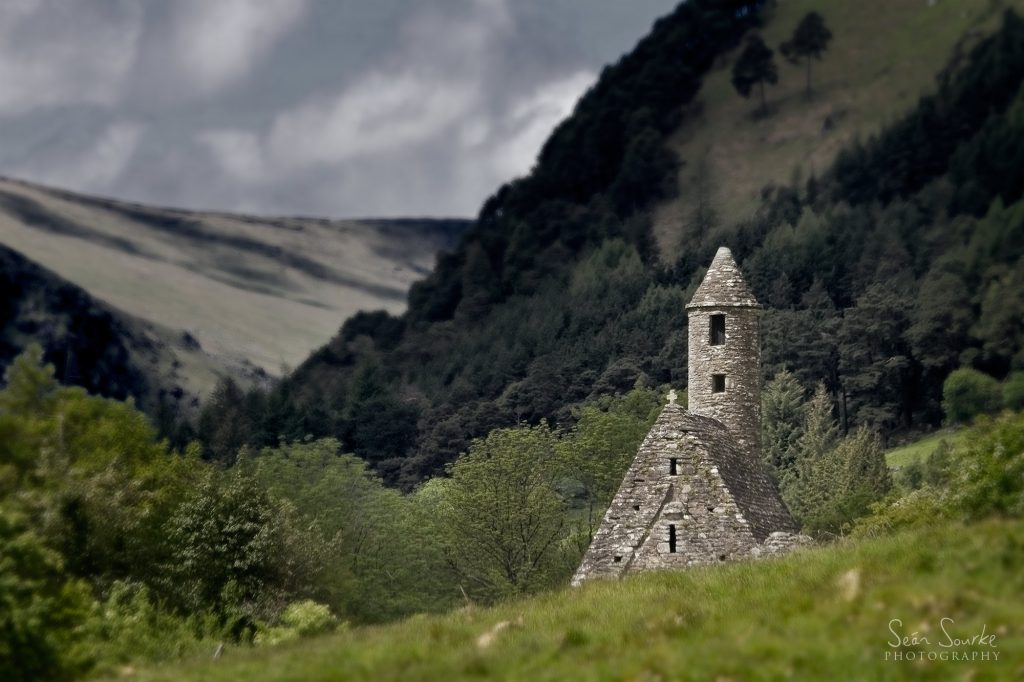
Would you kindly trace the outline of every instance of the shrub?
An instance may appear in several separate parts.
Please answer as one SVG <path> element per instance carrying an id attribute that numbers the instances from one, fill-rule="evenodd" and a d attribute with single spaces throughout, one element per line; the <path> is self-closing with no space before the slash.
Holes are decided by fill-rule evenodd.
<path id="1" fill-rule="evenodd" d="M 961 368 L 952 372 L 943 384 L 943 408 L 949 421 L 955 423 L 969 422 L 972 418 L 980 414 L 991 413 L 999 410 L 1002 403 L 1002 396 L 999 383 L 992 377 L 971 368 Z"/>
<path id="2" fill-rule="evenodd" d="M 1024 514 L 1024 414 L 1007 414 L 998 418 L 981 420 L 967 439 L 955 465 L 950 470 L 951 486 L 957 506 L 967 519 L 976 519 L 994 515 L 1019 517 Z"/>
<path id="3" fill-rule="evenodd" d="M 897 530 L 934 524 L 947 520 L 951 515 L 950 502 L 947 495 L 942 491 L 927 487 L 912 492 L 902 497 L 891 497 L 871 505 L 871 514 L 858 520 L 851 531 L 853 537 L 874 537 L 888 534 Z"/>
<path id="4" fill-rule="evenodd" d="M 205 614 L 194 614 L 187 619 L 173 613 L 154 600 L 149 589 L 141 583 L 114 581 L 103 602 L 95 603 L 83 639 L 88 642 L 100 668 L 138 661 L 154 662 L 178 660 L 202 652 L 212 652 L 220 634 L 217 630 L 217 619 Z"/>
<path id="5" fill-rule="evenodd" d="M 255 644 L 275 645 L 279 643 L 328 633 L 334 630 L 338 625 L 337 620 L 328 607 L 311 600 L 307 600 L 291 604 L 285 608 L 281 616 L 281 625 L 277 627 L 262 628 L 255 638 Z"/>
<path id="6" fill-rule="evenodd" d="M 1015 372 L 1009 376 L 1003 385 L 1003 404 L 1005 408 L 1017 411 L 1024 410 L 1024 372 Z"/>

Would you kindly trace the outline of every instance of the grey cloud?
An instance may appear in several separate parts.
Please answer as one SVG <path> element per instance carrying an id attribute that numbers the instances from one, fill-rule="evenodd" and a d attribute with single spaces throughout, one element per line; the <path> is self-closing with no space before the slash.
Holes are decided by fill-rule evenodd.
<path id="1" fill-rule="evenodd" d="M 116 102 L 124 82 L 135 60 L 142 29 L 142 12 L 137 4 L 129 2 L 81 3 L 58 0 L 8 0 L 0 5 L 0 116 L 28 115 L 41 108 L 78 104 L 109 105 Z"/>
<path id="2" fill-rule="evenodd" d="M 0 87 L 0 172 L 67 187 L 165 205 L 274 213 L 342 216 L 471 215 L 498 185 L 528 170 L 549 131 L 565 116 L 605 62 L 613 60 L 644 34 L 653 20 L 673 7 L 673 0 L 425 0 L 413 3 L 402 0 L 190 0 L 129 2 L 22 0 L 0 9 L 0 37 L 32 25 L 37 44 L 46 46 L 69 38 L 68 52 L 44 57 L 44 49 L 4 44 L 0 50 L 13 63 L 32 63 L 44 85 L 37 94 L 6 97 Z M 73 5 L 78 34 L 64 26 Z M 10 76 L 0 65 L 0 85 Z"/>

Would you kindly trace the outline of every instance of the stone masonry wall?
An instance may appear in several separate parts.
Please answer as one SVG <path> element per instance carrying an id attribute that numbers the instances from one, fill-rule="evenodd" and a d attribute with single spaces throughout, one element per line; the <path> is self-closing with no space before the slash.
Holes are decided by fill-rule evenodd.
<path id="1" fill-rule="evenodd" d="M 688 363 L 688 398 L 690 412 L 718 420 L 731 432 L 740 448 L 754 459 L 759 459 L 761 451 L 761 426 L 760 310 L 754 307 L 721 306 L 689 308 Z M 725 344 L 711 345 L 710 333 L 711 315 L 725 314 Z M 713 393 L 712 377 L 717 374 L 725 375 L 725 392 Z"/>
<path id="2" fill-rule="evenodd" d="M 704 441 L 704 423 L 676 405 L 667 405 L 642 444 L 573 580 L 573 585 L 594 577 L 619 577 L 629 571 L 676 568 L 750 557 L 758 544 L 749 525 L 728 489 Z M 669 528 L 673 524 L 676 528 L 676 552 L 669 551 Z M 676 459 L 676 475 L 671 475 L 671 463 Z"/>

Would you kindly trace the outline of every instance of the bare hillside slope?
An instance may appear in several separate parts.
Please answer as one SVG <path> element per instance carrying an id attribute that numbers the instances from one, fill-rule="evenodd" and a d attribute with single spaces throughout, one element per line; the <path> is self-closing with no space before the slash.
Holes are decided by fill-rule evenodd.
<path id="1" fill-rule="evenodd" d="M 0 241 L 121 311 L 150 324 L 175 340 L 185 335 L 201 362 L 191 362 L 182 374 L 188 389 L 200 395 L 207 393 L 216 374 L 226 371 L 237 376 L 279 373 L 296 364 L 333 335 L 342 321 L 359 310 L 402 311 L 408 287 L 432 268 L 437 253 L 450 247 L 465 224 L 456 220 L 407 220 L 343 221 L 303 218 L 273 218 L 173 210 L 83 196 L 0 178 Z"/>
<path id="2" fill-rule="evenodd" d="M 766 89 L 770 115 L 755 118 L 756 91 L 749 100 L 739 96 L 731 84 L 732 67 L 743 45 L 723 57 L 706 77 L 698 96 L 685 112 L 682 124 L 670 143 L 683 165 L 678 177 L 680 196 L 661 205 L 655 213 L 655 233 L 664 261 L 673 262 L 683 244 L 697 245 L 704 240 L 716 241 L 715 229 L 699 235 L 695 218 L 699 207 L 714 214 L 717 228 L 726 228 L 751 215 L 759 204 L 761 189 L 769 184 L 784 185 L 796 180 L 804 181 L 827 168 L 839 150 L 854 139 L 869 137 L 914 107 L 921 96 L 934 91 L 943 66 L 997 28 L 1004 9 L 1024 9 L 1023 0 L 861 0 L 857 2 L 834 2 L 818 0 L 781 0 L 766 7 L 762 36 L 774 53 L 780 82 Z M 812 65 L 813 98 L 805 99 L 805 66 L 789 64 L 778 49 L 809 10 L 820 13 L 834 36 L 822 60 Z"/>

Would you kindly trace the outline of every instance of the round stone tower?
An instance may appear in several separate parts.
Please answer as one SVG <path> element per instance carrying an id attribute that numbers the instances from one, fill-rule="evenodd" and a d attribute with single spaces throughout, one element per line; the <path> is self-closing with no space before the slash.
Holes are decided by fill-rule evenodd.
<path id="1" fill-rule="evenodd" d="M 743 451 L 756 458 L 761 457 L 761 390 L 759 306 L 728 248 L 722 246 L 717 252 L 703 281 L 686 307 L 689 321 L 688 344 L 688 408 L 690 412 L 718 420 L 730 431 Z"/>

